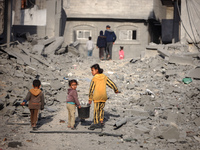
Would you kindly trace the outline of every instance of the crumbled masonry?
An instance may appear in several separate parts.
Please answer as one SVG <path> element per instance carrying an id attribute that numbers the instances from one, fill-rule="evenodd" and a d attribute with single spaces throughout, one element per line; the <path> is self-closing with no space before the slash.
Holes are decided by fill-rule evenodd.
<path id="1" fill-rule="evenodd" d="M 85 149 L 93 145 L 101 146 L 102 149 L 106 149 L 109 144 L 112 143 L 112 149 L 144 149 L 148 150 L 159 149 L 188 149 L 193 150 L 200 149 L 200 92 L 199 68 L 200 64 L 199 57 L 199 52 L 195 52 L 195 56 L 186 46 L 180 44 L 158 45 L 148 46 L 146 55 L 140 59 L 130 62 L 130 59 L 106 61 L 101 61 L 97 58 L 87 58 L 72 45 L 64 45 L 62 36 L 58 38 L 42 39 L 36 39 L 35 45 L 28 41 L 21 43 L 17 42 L 9 48 L 1 47 L 0 52 L 0 115 L 1 119 L 0 124 L 0 148 L 5 149 L 16 146 L 23 150 L 33 145 L 35 149 L 40 148 L 38 143 L 49 148 L 56 145 L 55 149 L 64 149 L 68 147 L 72 149 L 80 149 L 79 145 L 74 144 L 66 144 L 68 140 L 72 142 L 72 137 L 78 141 L 82 141 L 88 144 Z M 87 104 L 88 100 L 89 85 L 92 77 L 90 66 L 96 63 L 99 63 L 105 74 L 116 83 L 121 93 L 116 94 L 108 88 L 107 93 L 109 98 L 106 103 L 105 110 L 104 128 L 95 130 L 93 133 L 101 133 L 99 137 L 95 134 L 89 134 L 88 127 L 92 123 L 93 115 L 93 106 L 91 104 L 90 117 L 81 122 L 79 118 L 76 119 L 76 131 L 73 132 L 67 128 L 67 112 L 65 104 L 66 96 L 66 92 L 68 88 L 68 80 L 73 79 L 77 79 L 79 84 L 77 88 L 80 103 L 83 105 Z M 32 89 L 32 81 L 37 78 L 43 83 L 41 87 L 45 95 L 45 108 L 41 113 L 41 118 L 38 123 L 38 127 L 37 131 L 33 131 L 29 126 L 30 120 L 30 115 L 26 104 L 23 108 L 20 104 L 24 99 L 29 89 Z M 182 80 L 187 77 L 192 78 L 192 82 L 185 84 Z M 150 51 L 156 51 L 153 56 L 149 57 L 148 55 Z M 56 141 L 61 144 L 51 143 L 54 136 Z M 79 133 L 86 133 L 78 137 Z M 5 137 L 8 141 L 2 141 Z M 42 133 L 49 133 L 48 136 Z M 63 134 L 58 131 L 69 134 Z M 31 39 L 31 35 L 27 36 Z M 52 134 L 54 131 L 58 133 Z M 76 132 L 76 136 L 72 133 Z"/>

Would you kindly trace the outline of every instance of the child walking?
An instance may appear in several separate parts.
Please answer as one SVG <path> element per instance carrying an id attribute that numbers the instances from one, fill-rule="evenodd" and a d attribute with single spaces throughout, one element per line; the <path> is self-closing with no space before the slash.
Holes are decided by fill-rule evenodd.
<path id="1" fill-rule="evenodd" d="M 91 72 L 94 77 L 93 78 L 90 84 L 89 97 L 89 104 L 91 104 L 93 100 L 94 102 L 94 122 L 88 129 L 90 130 L 94 130 L 95 128 L 99 128 L 103 127 L 104 113 L 104 112 L 103 108 L 105 107 L 105 103 L 107 99 L 106 86 L 107 85 L 114 90 L 115 93 L 119 93 L 118 89 L 114 82 L 105 75 L 103 73 L 103 69 L 100 68 L 99 64 L 93 64 L 95 65 L 91 66 Z"/>
<path id="2" fill-rule="evenodd" d="M 124 59 L 124 55 L 123 46 L 120 46 L 119 55 L 119 59 Z"/>
<path id="3" fill-rule="evenodd" d="M 67 127 L 72 129 L 73 130 L 75 129 L 74 124 L 75 126 L 75 110 L 76 106 L 80 109 L 81 107 L 78 99 L 78 95 L 76 90 L 78 83 L 77 81 L 73 79 L 74 80 L 70 80 L 69 82 L 69 86 L 70 88 L 68 90 L 67 102 L 68 118 L 68 125 Z"/>
<path id="4" fill-rule="evenodd" d="M 25 99 L 21 105 L 23 106 L 29 101 L 28 107 L 29 107 L 31 115 L 31 125 L 34 129 L 35 128 L 38 120 L 38 116 L 40 108 L 42 111 L 44 108 L 44 95 L 42 91 L 40 89 L 41 84 L 40 80 L 34 80 L 33 83 L 33 89 L 32 89 L 28 92 L 26 97 Z"/>
<path id="5" fill-rule="evenodd" d="M 88 41 L 87 41 L 86 45 L 88 52 L 88 56 L 92 56 L 93 51 L 94 47 L 94 44 L 92 40 L 92 37 L 88 37 Z"/>

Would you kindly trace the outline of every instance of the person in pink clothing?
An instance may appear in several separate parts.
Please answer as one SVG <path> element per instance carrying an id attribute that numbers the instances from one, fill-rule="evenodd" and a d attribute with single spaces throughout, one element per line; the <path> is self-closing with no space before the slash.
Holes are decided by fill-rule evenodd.
<path id="1" fill-rule="evenodd" d="M 119 55 L 119 59 L 124 59 L 124 53 L 123 48 L 124 47 L 120 46 Z"/>

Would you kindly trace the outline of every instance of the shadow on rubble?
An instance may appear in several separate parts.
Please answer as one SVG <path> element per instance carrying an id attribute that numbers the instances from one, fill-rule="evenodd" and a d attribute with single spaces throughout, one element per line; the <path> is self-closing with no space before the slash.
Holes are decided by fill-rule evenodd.
<path id="1" fill-rule="evenodd" d="M 37 128 L 43 127 L 41 126 L 52 121 L 53 119 L 53 115 L 48 115 L 50 116 L 43 117 L 39 117 L 38 119 Z"/>
<path id="2" fill-rule="evenodd" d="M 81 119 L 78 117 L 76 117 L 75 122 L 75 128 L 80 124 L 82 126 L 89 126 L 93 123 L 93 119 L 92 122 L 90 119 L 89 121 L 86 119 Z M 105 111 L 104 114 L 104 123 L 108 121 L 110 118 L 111 117 L 116 117 L 116 118 L 120 117 L 120 115 L 116 115 Z"/>
<path id="3" fill-rule="evenodd" d="M 81 119 L 78 117 L 76 117 L 75 123 L 75 127 L 76 127 L 80 124 L 82 126 L 89 126 L 94 122 L 90 120 L 89 121 L 85 119 Z"/>
<path id="4" fill-rule="evenodd" d="M 117 118 L 121 116 L 117 114 L 113 114 L 109 112 L 106 112 L 105 110 L 104 115 L 104 123 L 108 121 L 110 118 L 111 117 L 116 117 Z"/>

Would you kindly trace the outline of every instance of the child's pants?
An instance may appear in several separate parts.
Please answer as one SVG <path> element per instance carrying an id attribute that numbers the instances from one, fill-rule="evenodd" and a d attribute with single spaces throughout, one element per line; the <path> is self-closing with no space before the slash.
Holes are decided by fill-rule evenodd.
<path id="1" fill-rule="evenodd" d="M 94 102 L 94 124 L 98 124 L 100 122 L 98 121 L 103 122 L 104 118 L 104 112 L 103 108 L 105 107 L 105 102 Z"/>
<path id="2" fill-rule="evenodd" d="M 71 104 L 67 103 L 68 117 L 68 127 L 69 125 L 72 129 L 74 127 L 75 123 L 75 110 L 76 106 L 73 104 Z"/>
<path id="3" fill-rule="evenodd" d="M 30 109 L 31 117 L 31 123 L 32 127 L 34 124 L 35 126 L 38 120 L 39 109 L 38 111 L 38 109 Z"/>

